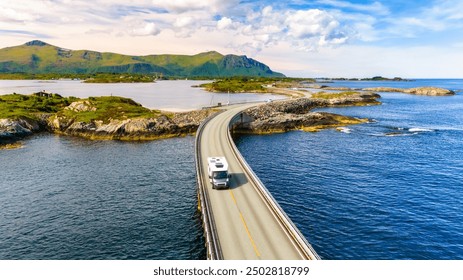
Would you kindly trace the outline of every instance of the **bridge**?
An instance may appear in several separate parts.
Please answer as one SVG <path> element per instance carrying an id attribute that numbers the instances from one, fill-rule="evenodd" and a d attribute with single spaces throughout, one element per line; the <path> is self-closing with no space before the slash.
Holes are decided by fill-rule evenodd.
<path id="1" fill-rule="evenodd" d="M 198 193 L 198 207 L 200 211 L 204 229 L 208 259 L 237 259 L 294 260 L 301 259 L 315 260 L 320 259 L 315 251 L 285 213 L 246 162 L 234 144 L 230 131 L 236 123 L 240 122 L 242 117 L 241 112 L 249 107 L 256 106 L 256 104 L 231 106 L 226 110 L 208 119 L 199 127 L 196 138 L 196 162 Z M 212 189 L 207 172 L 207 157 L 226 156 L 229 165 L 230 181 L 230 188 L 222 190 Z"/>

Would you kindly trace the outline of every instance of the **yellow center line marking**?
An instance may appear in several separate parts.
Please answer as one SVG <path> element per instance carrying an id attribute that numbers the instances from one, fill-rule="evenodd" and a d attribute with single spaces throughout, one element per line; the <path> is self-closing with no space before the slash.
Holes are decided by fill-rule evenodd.
<path id="1" fill-rule="evenodd" d="M 241 219 L 246 231 L 248 236 L 250 240 L 257 257 L 260 257 L 260 252 L 259 252 L 255 243 L 248 229 L 247 225 L 241 212 L 239 212 L 240 216 Z"/>
<path id="2" fill-rule="evenodd" d="M 237 203 L 234 195 L 232 191 L 229 189 L 229 192 L 231 197 L 234 202 L 235 205 L 237 205 Z"/>
<path id="3" fill-rule="evenodd" d="M 261 256 L 259 251 L 256 245 L 248 228 L 245 220 L 242 214 L 237 205 L 236 199 L 232 191 L 232 190 L 229 189 L 229 192 L 232 199 L 237 207 L 240 217 L 245 229 L 249 239 L 252 245 L 254 250 L 257 257 L 259 257 Z"/>

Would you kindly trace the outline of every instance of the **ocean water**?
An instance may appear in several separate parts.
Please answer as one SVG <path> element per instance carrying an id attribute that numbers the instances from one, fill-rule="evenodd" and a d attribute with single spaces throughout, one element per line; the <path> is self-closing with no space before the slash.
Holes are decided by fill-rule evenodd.
<path id="1" fill-rule="evenodd" d="M 13 150 L 0 150 L 0 259 L 147 259 L 205 259 L 205 253 L 202 227 L 196 210 L 197 206 L 194 155 L 194 137 L 190 137 L 135 143 L 112 141 L 93 141 L 45 134 L 26 139 L 24 148 Z"/>
<path id="2" fill-rule="evenodd" d="M 386 86 L 409 87 L 431 85 L 457 90 L 457 96 L 435 97 L 409 95 L 398 93 L 381 93 L 383 106 L 319 109 L 325 111 L 372 119 L 370 123 L 342 128 L 338 131 L 333 129 L 316 133 L 294 132 L 263 136 L 243 136 L 238 139 L 238 147 L 256 173 L 323 259 L 463 259 L 463 134 L 463 80 L 418 80 L 414 82 L 404 82 L 393 85 L 386 81 Z M 361 87 L 384 86 L 374 82 L 339 82 L 335 86 Z"/>
<path id="3" fill-rule="evenodd" d="M 335 108 L 322 110 L 372 119 L 371 123 L 315 133 L 294 132 L 264 136 L 246 136 L 238 139 L 238 146 L 260 178 L 321 256 L 325 259 L 463 259 L 463 152 L 463 96 L 460 90 L 456 96 L 448 97 L 415 96 L 397 93 L 383 93 L 382 106 Z M 197 211 L 193 137 L 144 142 L 92 141 L 69 137 L 41 134 L 23 140 L 24 148 L 0 151 L 0 259 L 205 259 L 203 233 Z M 387 86 L 408 87 L 430 84 L 458 90 L 463 88 L 463 80 L 420 80 Z M 355 82 L 361 85 L 347 84 L 351 87 L 381 86 L 374 82 Z M 183 101 L 173 105 L 181 108 Z M 71 83 L 69 91 L 76 90 Z"/>

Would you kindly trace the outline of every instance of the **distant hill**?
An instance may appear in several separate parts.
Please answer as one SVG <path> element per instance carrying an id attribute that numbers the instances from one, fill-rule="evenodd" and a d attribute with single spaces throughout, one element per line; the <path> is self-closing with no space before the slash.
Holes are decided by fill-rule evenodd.
<path id="1" fill-rule="evenodd" d="M 99 52 L 88 50 L 71 50 L 51 45 L 39 40 L 35 40 L 22 45 L 0 49 L 0 73 L 34 73 L 39 74 L 48 73 L 71 74 L 77 73 L 81 74 L 92 73 L 137 73 L 141 74 L 158 73 L 166 76 L 197 77 L 205 76 L 214 77 L 249 76 L 272 77 L 284 77 L 282 73 L 273 72 L 267 65 L 245 56 L 229 55 L 223 55 L 215 51 L 202 53 L 195 55 L 158 55 L 134 56 L 105 52 Z"/>

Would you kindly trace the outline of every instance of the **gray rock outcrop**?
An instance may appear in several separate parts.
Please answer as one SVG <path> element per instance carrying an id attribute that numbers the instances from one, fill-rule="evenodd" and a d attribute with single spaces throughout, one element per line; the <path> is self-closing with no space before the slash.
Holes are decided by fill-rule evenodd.
<path id="1" fill-rule="evenodd" d="M 210 109 L 188 112 L 163 114 L 157 117 L 149 118 L 137 118 L 121 120 L 114 119 L 106 123 L 99 120 L 88 122 L 77 122 L 71 119 L 61 116 L 55 116 L 49 119 L 49 125 L 52 131 L 61 134 L 79 136 L 94 139 L 108 139 L 131 140 L 146 140 L 170 137 L 193 133 L 195 133 L 201 122 L 216 111 Z"/>
<path id="2" fill-rule="evenodd" d="M 338 106 L 357 105 L 380 104 L 377 100 L 380 96 L 373 93 L 359 93 L 359 94 L 342 98 L 328 99 L 317 99 L 303 98 L 273 102 L 264 104 L 260 106 L 251 108 L 244 111 L 242 120 L 235 124 L 233 128 L 235 132 L 244 133 L 262 133 L 283 132 L 298 129 L 308 130 L 320 128 L 361 123 L 367 121 L 355 118 L 347 117 L 335 114 L 320 112 L 311 112 L 314 108 L 321 107 Z"/>
<path id="3" fill-rule="evenodd" d="M 90 102 L 87 100 L 83 100 L 85 101 L 77 101 L 72 103 L 64 109 L 66 110 L 70 110 L 76 112 L 81 112 L 96 111 L 97 109 L 96 107 L 92 106 Z"/>
<path id="4" fill-rule="evenodd" d="M 26 118 L 20 118 L 16 120 L 10 119 L 0 119 L 0 139 L 15 139 L 24 137 L 30 135 L 34 132 L 40 131 L 44 128 L 42 124 L 38 121 Z"/>

